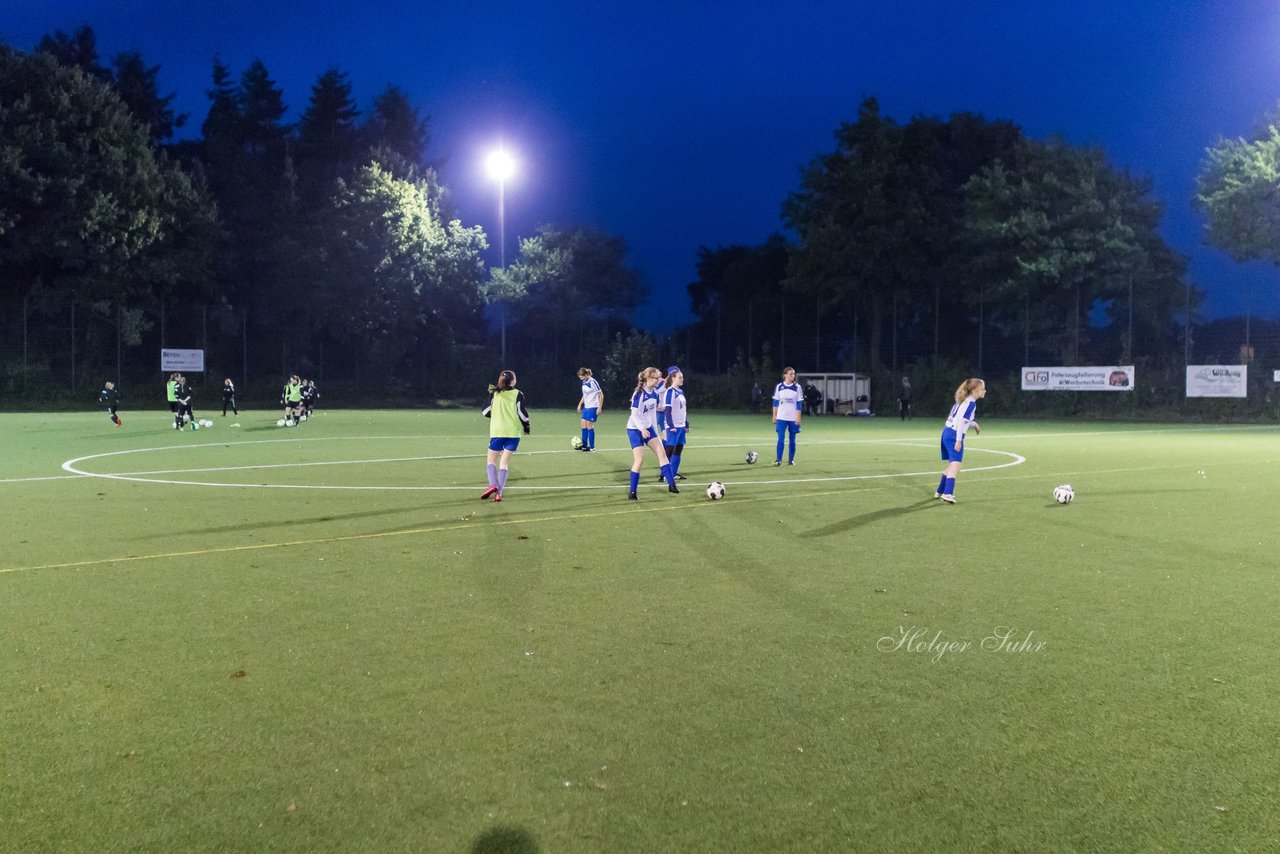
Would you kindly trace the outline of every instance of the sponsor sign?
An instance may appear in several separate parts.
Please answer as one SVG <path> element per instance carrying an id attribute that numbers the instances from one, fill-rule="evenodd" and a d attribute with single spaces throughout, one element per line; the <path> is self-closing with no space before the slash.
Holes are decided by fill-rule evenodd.
<path id="1" fill-rule="evenodd" d="M 1186 397 L 1224 397 L 1243 398 L 1247 397 L 1247 365 L 1186 365 Z"/>
<path id="2" fill-rule="evenodd" d="M 1112 391 L 1131 391 L 1134 386 L 1134 365 L 1124 366 L 1033 367 L 1022 367 L 1021 390 Z"/>
<path id="3" fill-rule="evenodd" d="M 204 372 L 204 349 L 161 349 L 161 371 L 181 371 Z"/>

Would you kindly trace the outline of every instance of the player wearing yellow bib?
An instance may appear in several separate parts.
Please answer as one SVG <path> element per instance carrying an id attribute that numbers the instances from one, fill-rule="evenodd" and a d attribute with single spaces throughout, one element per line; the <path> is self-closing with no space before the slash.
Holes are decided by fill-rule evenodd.
<path id="1" fill-rule="evenodd" d="M 496 385 L 490 385 L 491 402 L 483 411 L 483 415 L 491 419 L 490 438 L 486 469 L 488 485 L 481 495 L 481 500 L 492 498 L 493 502 L 501 502 L 509 471 L 510 458 L 518 449 L 521 433 L 528 435 L 531 431 L 531 423 L 525 404 L 523 393 L 515 389 L 517 378 L 513 371 L 505 370 L 500 373 Z"/>
<path id="2" fill-rule="evenodd" d="M 181 430 L 183 426 L 180 401 L 178 397 L 179 373 L 171 373 L 168 381 L 166 385 L 166 391 L 167 401 L 175 418 L 174 429 Z"/>
<path id="3" fill-rule="evenodd" d="M 282 393 L 286 426 L 295 426 L 301 413 L 302 397 L 302 385 L 300 377 L 296 374 L 291 376 Z"/>

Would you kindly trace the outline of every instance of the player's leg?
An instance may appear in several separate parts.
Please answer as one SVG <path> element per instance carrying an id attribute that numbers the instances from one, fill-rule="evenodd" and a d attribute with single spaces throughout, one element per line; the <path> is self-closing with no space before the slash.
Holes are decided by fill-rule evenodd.
<path id="1" fill-rule="evenodd" d="M 780 420 L 775 423 L 775 428 L 777 436 L 775 459 L 775 466 L 781 465 L 782 455 L 783 455 L 787 422 Z"/>
<path id="2" fill-rule="evenodd" d="M 658 458 L 661 473 L 668 484 L 669 492 L 678 494 L 679 491 L 675 484 L 674 475 L 665 450 L 659 438 L 655 437 L 648 441 L 648 445 L 654 452 Z"/>
<path id="3" fill-rule="evenodd" d="M 633 461 L 629 475 L 629 491 L 628 498 L 633 501 L 638 499 L 638 488 L 644 457 L 645 442 L 639 430 L 628 429 L 627 433 L 633 456 Z"/>
<path id="4" fill-rule="evenodd" d="M 497 471 L 497 465 L 500 455 L 500 451 L 494 444 L 499 440 L 491 439 L 487 457 L 486 469 L 487 487 L 482 493 L 481 500 L 487 500 L 499 491 Z"/>
<path id="5" fill-rule="evenodd" d="M 510 460 L 515 451 L 514 444 L 518 443 L 518 439 L 510 439 L 505 441 L 505 446 L 501 453 L 498 463 L 497 476 L 498 491 L 494 496 L 493 501 L 501 501 L 509 473 L 509 468 Z"/>
<path id="6" fill-rule="evenodd" d="M 801 426 L 795 422 L 788 422 L 789 446 L 789 451 L 788 460 L 789 464 L 794 465 L 794 461 L 796 452 L 797 435 Z"/>

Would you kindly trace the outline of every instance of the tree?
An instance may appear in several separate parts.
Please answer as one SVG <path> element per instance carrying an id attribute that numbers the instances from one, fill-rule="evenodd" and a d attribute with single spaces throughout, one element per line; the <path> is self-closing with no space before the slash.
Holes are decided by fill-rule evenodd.
<path id="1" fill-rule="evenodd" d="M 1208 243 L 1226 252 L 1239 261 L 1265 259 L 1280 265 L 1280 119 L 1270 117 L 1250 139 L 1223 139 L 1208 149 L 1197 179 L 1196 203 L 1206 215 L 1206 238 Z"/>
<path id="2" fill-rule="evenodd" d="M 424 153 L 429 137 L 427 122 L 412 105 L 403 91 L 394 86 L 390 86 L 375 98 L 372 111 L 363 128 L 367 144 L 372 148 L 394 153 L 395 159 L 384 154 L 379 159 L 385 163 L 394 161 L 398 168 L 392 168 L 399 177 L 412 179 L 425 164 Z"/>
<path id="3" fill-rule="evenodd" d="M 860 106 L 858 120 L 837 130 L 837 150 L 814 161 L 805 172 L 800 189 L 783 204 L 783 217 L 799 236 L 788 269 L 790 290 L 817 298 L 820 306 L 848 303 L 870 319 L 872 364 L 879 365 L 883 357 L 882 339 L 887 319 L 893 316 L 895 332 L 899 305 L 909 306 L 916 322 L 923 313 L 918 307 L 933 304 L 935 319 L 940 310 L 937 298 L 943 281 L 952 284 L 963 268 L 956 240 L 964 208 L 963 185 L 975 171 L 1008 151 L 1022 134 L 1009 122 L 992 122 L 967 114 L 957 114 L 946 122 L 922 116 L 903 126 L 882 115 L 877 100 L 868 98 Z"/>
<path id="4" fill-rule="evenodd" d="M 626 264 L 626 244 L 621 238 L 590 229 L 558 229 L 544 225 L 534 237 L 521 240 L 520 258 L 505 271 L 495 272 L 490 289 L 491 298 L 515 302 L 514 338 L 524 341 L 528 353 L 545 352 L 557 366 L 562 356 L 577 359 L 585 351 L 607 347 L 607 326 L 610 320 L 634 311 L 644 293 L 639 275 Z"/>
<path id="5" fill-rule="evenodd" d="M 313 85 L 310 101 L 299 122 L 296 151 L 296 161 L 302 177 L 304 202 L 313 202 L 330 193 L 335 179 L 348 174 L 361 154 L 360 134 L 356 122 L 359 112 L 352 97 L 351 85 L 345 74 L 334 67 L 323 73 Z"/>
<path id="6" fill-rule="evenodd" d="M 697 318 L 690 340 L 693 352 L 688 354 L 694 363 L 721 370 L 731 352 L 740 353 L 746 363 L 762 364 L 759 357 L 766 342 L 777 337 L 776 321 L 782 318 L 785 295 L 781 285 L 786 278 L 790 247 L 781 235 L 773 235 L 760 246 L 700 247 L 696 267 L 699 279 L 687 286 L 693 312 Z"/>
<path id="7" fill-rule="evenodd" d="M 423 343 L 423 359 L 445 360 L 459 333 L 478 324 L 481 304 L 482 252 L 488 246 L 480 227 L 465 228 L 458 220 L 446 222 L 440 218 L 440 189 L 433 172 L 416 182 L 400 180 L 375 163 L 360 169 L 350 181 L 340 180 L 330 206 L 318 216 L 314 237 L 317 243 L 310 300 L 317 304 L 322 333 L 337 339 L 360 344 L 376 363 L 389 370 L 415 349 L 415 342 Z"/>
<path id="8" fill-rule="evenodd" d="M 113 80 L 115 88 L 135 119 L 148 127 L 152 144 L 160 144 L 170 139 L 176 129 L 182 127 L 186 121 L 186 115 L 175 114 L 169 105 L 176 96 L 172 93 L 163 97 L 159 95 L 157 78 L 160 66 L 147 66 L 138 52 L 130 51 L 119 54 L 113 58 Z"/>
<path id="9" fill-rule="evenodd" d="M 1114 316 L 1116 304 L 1130 307 L 1130 286 L 1144 303 L 1163 306 L 1166 320 L 1175 293 L 1179 295 L 1180 266 L 1157 232 L 1162 210 L 1150 197 L 1150 183 L 1111 166 L 1099 149 L 1074 147 L 1059 140 L 1026 143 L 1013 171 L 998 163 L 986 168 L 968 184 L 969 214 L 967 225 L 974 272 L 988 288 L 983 292 L 1010 326 L 1021 307 L 1025 335 L 1047 345 L 1060 360 L 1079 364 L 1087 326 L 1086 314 L 1098 303 Z"/>
<path id="10" fill-rule="evenodd" d="M 129 51 L 118 54 L 112 59 L 110 67 L 103 66 L 97 54 L 96 37 L 90 26 L 83 25 L 70 35 L 59 30 L 42 38 L 36 50 L 54 57 L 60 64 L 78 67 L 93 78 L 112 85 L 135 119 L 148 127 L 153 145 L 170 139 L 175 129 L 184 125 L 186 117 L 174 114 L 169 105 L 176 95 L 159 96 L 157 79 L 160 66 L 147 67 L 138 51 Z"/>
<path id="11" fill-rule="evenodd" d="M 37 46 L 36 51 L 51 56 L 62 65 L 79 68 L 87 74 L 101 82 L 108 82 L 112 79 L 109 70 L 101 64 L 97 52 L 96 37 L 91 27 L 83 25 L 69 35 L 58 29 L 53 35 L 45 35 Z"/>
<path id="12" fill-rule="evenodd" d="M 25 55 L 0 46 L 0 187 L 0 300 L 5 318 L 18 315 L 10 310 L 28 300 L 51 309 L 70 301 L 93 303 L 105 312 L 125 301 L 178 287 L 207 288 L 216 238 L 213 207 L 190 178 L 150 148 L 147 128 L 135 121 L 114 91 L 106 84 L 84 74 L 78 67 L 61 65 L 45 53 Z"/>

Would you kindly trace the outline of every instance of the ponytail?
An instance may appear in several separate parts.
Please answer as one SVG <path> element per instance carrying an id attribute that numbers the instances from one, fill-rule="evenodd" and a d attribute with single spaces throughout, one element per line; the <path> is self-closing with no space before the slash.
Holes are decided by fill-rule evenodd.
<path id="1" fill-rule="evenodd" d="M 503 370 L 498 377 L 496 385 L 491 384 L 487 387 L 491 395 L 496 392 L 510 390 L 514 388 L 516 384 L 516 376 L 512 370 Z"/>

